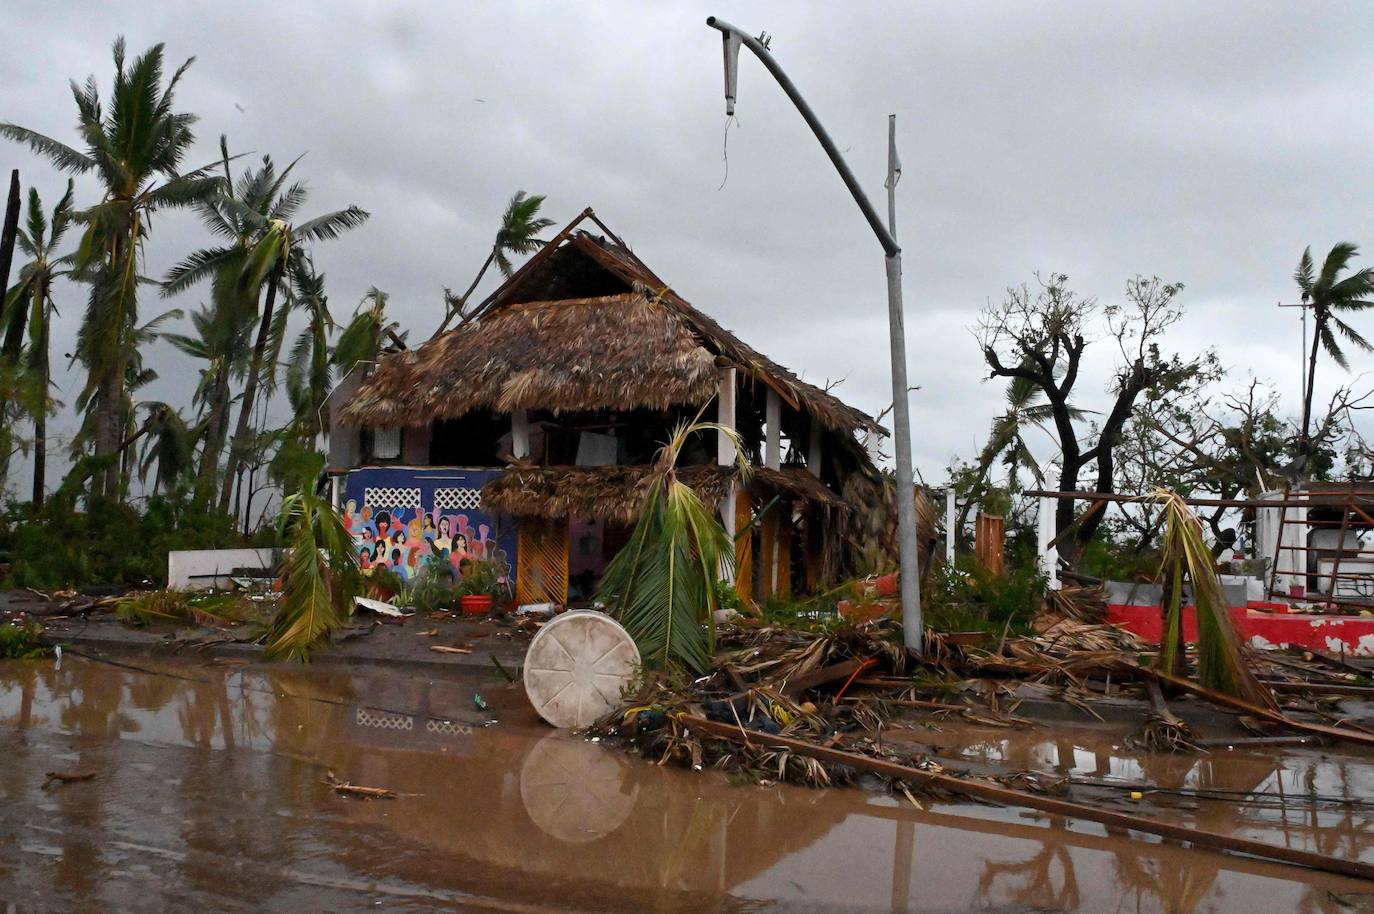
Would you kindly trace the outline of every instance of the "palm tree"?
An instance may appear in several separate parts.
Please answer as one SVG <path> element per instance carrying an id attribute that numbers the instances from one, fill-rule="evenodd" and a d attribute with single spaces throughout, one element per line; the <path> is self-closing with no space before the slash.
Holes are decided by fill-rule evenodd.
<path id="1" fill-rule="evenodd" d="M 963 529 L 972 506 L 979 498 L 993 466 L 1000 457 L 1009 468 L 1008 488 L 1015 492 L 1018 470 L 1026 468 L 1038 484 L 1043 484 L 1043 475 L 1038 463 L 1024 438 L 1024 432 L 1031 426 L 1042 428 L 1053 418 L 1051 405 L 1043 402 L 1043 390 L 1031 381 L 1018 377 L 1013 377 L 1006 388 L 1007 410 L 993 421 L 988 439 L 980 453 L 968 498 L 961 507 L 953 531 L 947 531 L 947 536 L 954 536 Z M 1069 412 L 1074 419 L 1082 418 L 1084 412 L 1072 407 Z"/>
<path id="2" fill-rule="evenodd" d="M 435 335 L 443 332 L 455 316 L 470 317 L 465 313 L 470 297 L 491 265 L 495 263 L 507 279 L 514 273 L 514 267 L 510 260 L 512 254 L 523 256 L 536 251 L 547 242 L 536 237 L 538 233 L 554 224 L 553 220 L 537 216 L 546 198 L 542 195 L 529 196 L 522 190 L 516 192 L 509 201 L 494 240 L 492 249 L 473 281 L 460 297 L 446 293 L 446 316 Z"/>
<path id="3" fill-rule="evenodd" d="M 243 269 L 238 279 L 239 288 L 252 294 L 255 300 L 257 291 L 265 286 L 266 296 L 259 320 L 258 334 L 250 358 L 238 416 L 220 494 L 220 510 L 228 510 L 238 466 L 252 444 L 251 416 L 256 406 L 258 388 L 267 372 L 269 382 L 275 379 L 275 358 L 268 364 L 267 354 L 275 325 L 279 341 L 286 314 L 277 315 L 275 305 L 278 292 L 283 288 L 290 264 L 305 254 L 303 243 L 331 239 L 366 222 L 370 214 L 353 205 L 297 225 L 289 224 L 285 219 L 304 199 L 303 193 L 282 215 L 266 217 L 245 208 L 240 213 L 248 223 L 257 223 L 258 233 L 246 256 Z"/>
<path id="4" fill-rule="evenodd" d="M 236 182 L 231 180 L 226 140 L 220 137 L 224 192 L 199 203 L 198 210 L 208 230 L 227 241 L 220 245 L 196 251 L 169 271 L 164 282 L 164 295 L 175 295 L 206 279 L 212 280 L 213 318 L 210 325 L 228 357 L 215 361 L 205 387 L 206 426 L 197 477 L 197 498 L 207 502 L 212 495 L 226 438 L 231 405 L 231 376 L 244 377 L 244 392 L 220 495 L 221 509 L 227 510 L 237 472 L 252 435 L 250 425 L 265 367 L 274 367 L 289 308 L 276 309 L 276 299 L 303 253 L 302 242 L 332 238 L 363 223 L 369 215 L 354 205 L 293 227 L 290 222 L 309 195 L 304 182 L 286 183 L 299 158 L 278 172 L 270 156 L 264 156 L 260 168 L 246 170 Z M 255 322 L 259 325 L 256 341 L 250 352 L 247 342 Z M 265 307 L 259 312 L 264 284 L 267 288 Z M 276 376 L 273 369 L 266 380 L 269 388 Z"/>
<path id="5" fill-rule="evenodd" d="M 92 438 L 94 455 L 101 466 L 101 481 L 93 490 L 111 497 L 119 493 L 121 478 L 117 456 L 125 430 L 122 413 L 128 364 L 134 353 L 143 244 L 150 231 L 150 215 L 161 209 L 189 206 L 217 191 L 221 180 L 200 170 L 182 174 L 182 159 L 193 143 L 194 115 L 173 111 L 175 88 L 193 60 L 189 58 L 163 86 L 163 45 L 158 44 L 126 65 L 123 37 L 113 44 L 115 76 L 108 112 L 103 108 L 94 76 L 83 85 L 72 84 L 84 151 L 13 123 L 0 123 L 0 135 L 25 144 L 64 171 L 79 174 L 94 173 L 105 187 L 102 201 L 78 216 L 86 226 L 75 268 L 92 285 L 86 313 L 79 332 L 76 354 L 89 373 L 78 404 L 94 403 Z"/>
<path id="6" fill-rule="evenodd" d="M 1310 430 L 1314 378 L 1319 350 L 1324 349 L 1337 364 L 1348 370 L 1348 362 L 1333 329 L 1363 351 L 1373 351 L 1374 347 L 1356 330 L 1340 318 L 1340 314 L 1361 311 L 1374 306 L 1374 268 L 1369 268 L 1341 277 L 1358 253 L 1357 245 L 1343 241 L 1333 246 L 1325 259 L 1319 275 L 1315 275 L 1315 266 L 1309 246 L 1304 252 L 1293 277 L 1301 291 L 1303 303 L 1312 308 L 1315 326 L 1307 368 L 1307 382 L 1303 407 L 1302 432 L 1298 462 L 1304 468 L 1313 451 Z"/>
<path id="7" fill-rule="evenodd" d="M 364 297 L 350 322 L 341 333 L 331 356 L 339 377 L 344 377 L 361 363 L 370 363 L 375 360 L 385 337 L 404 341 L 405 334 L 397 335 L 398 323 L 386 319 L 385 311 L 389 298 L 388 294 L 373 286 Z"/>
<path id="8" fill-rule="evenodd" d="M 8 292 L 4 313 L 0 320 L 6 330 L 0 348 L 0 361 L 19 372 L 19 389 L 34 428 L 33 503 L 40 506 L 44 501 L 45 489 L 47 419 L 54 405 L 49 395 L 51 384 L 50 352 L 51 320 L 55 310 L 51 291 L 55 280 L 69 273 L 74 254 L 58 256 L 56 250 L 73 221 L 73 183 L 69 178 L 65 194 L 47 217 L 37 190 L 31 188 L 27 203 L 27 219 L 17 236 L 18 245 L 31 260 L 21 268 L 17 284 Z M 20 341 L 27 331 L 28 343 L 27 350 L 20 354 Z"/>
<path id="9" fill-rule="evenodd" d="M 171 492 L 194 466 L 192 456 L 194 436 L 178 410 L 166 403 L 149 402 L 142 405 L 148 413 L 140 432 L 144 437 L 144 445 L 140 456 L 139 469 L 140 480 L 146 483 L 149 471 L 155 462 L 157 467 L 153 491 Z"/>
<path id="10" fill-rule="evenodd" d="M 198 250 L 173 267 L 164 278 L 162 296 L 174 296 L 208 279 L 211 284 L 211 304 L 191 316 L 198 337 L 175 336 L 171 342 L 184 352 L 207 362 L 195 399 L 200 409 L 202 445 L 195 488 L 195 499 L 203 504 L 213 499 L 230 418 L 233 377 L 243 377 L 258 304 L 255 294 L 246 294 L 238 282 L 259 223 L 241 216 L 246 209 L 266 218 L 286 217 L 306 194 L 302 183 L 284 187 L 295 162 L 278 174 L 270 157 L 264 157 L 260 169 L 246 169 L 236 183 L 232 177 L 226 137 L 221 136 L 220 145 L 224 192 L 200 202 L 196 207 L 207 230 L 227 240 L 225 244 Z"/>
<path id="11" fill-rule="evenodd" d="M 297 258 L 291 270 L 293 306 L 306 312 L 307 323 L 298 336 L 292 348 L 286 369 L 286 391 L 293 413 L 290 433 L 304 446 L 313 447 L 316 438 L 323 430 L 324 423 L 322 413 L 332 377 L 332 354 L 328 340 L 335 328 L 324 289 L 324 275 L 315 272 L 313 264 L 308 257 Z"/>

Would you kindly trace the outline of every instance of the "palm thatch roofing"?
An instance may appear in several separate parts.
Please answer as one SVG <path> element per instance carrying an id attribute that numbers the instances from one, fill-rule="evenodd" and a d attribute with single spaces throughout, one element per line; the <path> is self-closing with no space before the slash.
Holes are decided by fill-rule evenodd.
<path id="1" fill-rule="evenodd" d="M 559 519 L 574 517 L 627 524 L 633 521 L 648 491 L 655 467 L 649 466 L 515 466 L 486 484 L 481 493 L 484 509 L 511 516 Z M 832 508 L 845 509 L 847 504 L 804 468 L 777 469 L 754 468 L 744 486 L 767 499 L 776 495 L 791 500 L 801 500 Z M 717 503 L 727 495 L 732 481 L 740 479 L 734 467 L 705 465 L 679 467 L 678 478 L 698 492 L 707 503 Z"/>
<path id="2" fill-rule="evenodd" d="M 717 395 L 715 365 L 725 364 L 776 391 L 785 403 L 813 417 L 824 428 L 847 437 L 865 431 L 887 434 L 872 418 L 757 352 L 680 297 L 599 221 L 608 238 L 573 229 L 585 218 L 597 218 L 587 209 L 474 311 L 475 318 L 413 350 L 384 357 L 341 416 L 347 425 L 422 425 L 434 419 L 455 418 L 480 407 L 503 411 L 538 408 L 558 412 L 704 405 Z"/>
<path id="3" fill-rule="evenodd" d="M 659 408 L 708 402 L 717 392 L 717 372 L 713 356 L 702 348 L 673 311 L 643 294 L 632 292 L 614 296 L 516 304 L 448 332 L 415 349 L 385 357 L 345 410 L 345 420 L 380 426 L 408 425 L 438 419 L 452 419 L 482 408 L 503 412 L 527 409 L 569 410 Z"/>

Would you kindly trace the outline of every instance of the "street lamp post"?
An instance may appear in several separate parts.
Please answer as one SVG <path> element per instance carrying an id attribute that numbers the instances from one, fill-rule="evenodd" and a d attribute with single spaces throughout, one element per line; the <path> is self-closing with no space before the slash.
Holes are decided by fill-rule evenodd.
<path id="1" fill-rule="evenodd" d="M 739 47 L 746 46 L 756 55 L 789 97 L 825 151 L 881 244 L 886 262 L 893 404 L 902 614 L 905 646 L 918 655 L 922 652 L 923 632 L 920 603 L 916 521 L 901 282 L 901 250 L 895 239 L 895 148 L 890 125 L 889 162 L 889 214 L 893 221 L 892 231 L 884 224 L 836 146 L 803 97 L 760 40 L 713 16 L 706 23 L 723 34 L 727 115 L 734 113 Z"/>

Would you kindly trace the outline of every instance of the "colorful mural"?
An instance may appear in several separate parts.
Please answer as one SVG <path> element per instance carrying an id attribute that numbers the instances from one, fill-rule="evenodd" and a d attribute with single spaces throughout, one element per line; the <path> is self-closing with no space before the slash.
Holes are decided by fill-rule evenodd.
<path id="1" fill-rule="evenodd" d="M 497 470 L 460 470 L 449 468 L 375 467 L 352 470 L 347 476 L 342 495 L 344 521 L 357 544 L 360 563 L 365 570 L 384 566 L 408 582 L 417 578 L 426 567 L 456 580 L 461 576 L 460 567 L 464 559 L 492 559 L 505 566 L 505 577 L 514 576 L 515 531 L 509 522 L 504 529 L 497 518 L 481 510 L 481 486 L 501 472 Z"/>

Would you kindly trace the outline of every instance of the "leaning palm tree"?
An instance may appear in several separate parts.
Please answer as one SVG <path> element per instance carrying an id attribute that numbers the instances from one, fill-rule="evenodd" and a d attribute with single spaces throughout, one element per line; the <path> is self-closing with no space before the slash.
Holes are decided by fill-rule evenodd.
<path id="1" fill-rule="evenodd" d="M 240 215 L 245 209 L 270 218 L 288 217 L 306 193 L 302 184 L 285 185 L 295 163 L 278 173 L 270 157 L 265 156 L 259 169 L 247 168 L 236 181 L 232 176 L 226 138 L 221 135 L 220 144 L 224 191 L 198 203 L 196 208 L 206 228 L 224 242 L 194 252 L 169 270 L 163 282 L 162 295 L 171 297 L 207 280 L 211 287 L 210 305 L 192 315 L 196 337 L 176 337 L 171 341 L 184 352 L 207 362 L 196 396 L 203 428 L 201 451 L 196 476 L 195 499 L 206 504 L 214 497 L 232 410 L 232 379 L 244 377 L 253 326 L 259 314 L 256 293 L 247 295 L 238 282 L 259 224 Z"/>
<path id="2" fill-rule="evenodd" d="M 493 262 L 507 279 L 513 274 L 514 268 L 509 255 L 525 256 L 536 251 L 547 242 L 535 236 L 555 223 L 551 219 L 539 217 L 538 213 L 545 200 L 543 195 L 528 196 L 522 189 L 512 196 L 503 215 L 490 252 L 475 277 L 462 295 L 445 294 L 446 315 L 435 335 L 443 332 L 455 316 L 467 319 L 474 315 L 467 314 L 469 299 Z"/>
<path id="3" fill-rule="evenodd" d="M 251 416 L 257 405 L 259 387 L 264 381 L 264 375 L 270 371 L 269 384 L 275 379 L 275 358 L 269 363 L 267 354 L 274 335 L 273 327 L 284 328 L 285 313 L 276 314 L 276 300 L 279 292 L 283 291 L 291 264 L 305 254 L 305 243 L 332 239 L 363 224 L 370 215 L 355 205 L 294 225 L 284 215 L 264 217 L 248 210 L 239 210 L 248 223 L 257 223 L 258 233 L 245 258 L 243 269 L 238 278 L 239 288 L 256 297 L 257 290 L 265 288 L 265 298 L 259 319 L 258 334 L 250 356 L 237 419 L 220 494 L 220 510 L 228 510 L 239 464 L 252 444 Z"/>
<path id="4" fill-rule="evenodd" d="M 307 322 L 292 347 L 286 367 L 286 390 L 293 416 L 288 432 L 303 446 L 313 446 L 315 439 L 324 429 L 323 409 L 332 377 L 332 353 L 329 343 L 335 324 L 329 310 L 324 288 L 324 275 L 316 273 L 309 257 L 297 259 L 291 270 L 293 308 L 306 312 Z"/>
<path id="5" fill-rule="evenodd" d="M 201 202 L 197 208 L 206 227 L 224 242 L 194 252 L 169 271 L 164 282 L 164 295 L 175 295 L 207 279 L 212 283 L 216 336 L 234 340 L 235 359 L 216 363 L 206 391 L 207 424 L 198 473 L 197 497 L 208 501 L 219 472 L 219 463 L 228 432 L 232 374 L 244 377 L 244 386 L 220 492 L 220 508 L 227 511 L 239 466 L 252 440 L 251 417 L 258 404 L 260 386 L 271 387 L 275 380 L 276 352 L 282 340 L 288 308 L 276 308 L 278 294 L 286 294 L 288 306 L 292 303 L 287 281 L 304 253 L 303 243 L 333 238 L 365 222 L 369 214 L 354 205 L 293 226 L 292 221 L 309 194 L 303 182 L 287 183 L 299 158 L 279 172 L 270 156 L 264 156 L 259 168 L 246 170 L 237 181 L 231 180 L 227 144 L 221 136 L 221 162 L 225 191 Z M 254 324 L 259 328 L 252 349 L 246 345 Z"/>
<path id="6" fill-rule="evenodd" d="M 1349 242 L 1335 244 L 1326 257 L 1318 275 L 1309 247 L 1304 252 L 1293 277 L 1300 289 L 1303 303 L 1312 308 L 1315 326 L 1307 367 L 1307 382 L 1304 401 L 1299 460 L 1304 468 L 1314 449 L 1310 434 L 1314 379 L 1319 351 L 1324 350 L 1338 365 L 1348 370 L 1348 360 L 1337 339 L 1336 332 L 1363 351 L 1374 351 L 1374 347 L 1358 332 L 1338 316 L 1374 307 L 1374 268 L 1368 268 L 1343 276 L 1358 253 L 1357 245 Z"/>
<path id="7" fill-rule="evenodd" d="M 78 336 L 76 356 L 88 372 L 81 399 L 97 403 L 90 442 L 103 470 L 95 491 L 112 497 L 118 494 L 121 478 L 116 456 L 124 435 L 122 406 L 129 361 L 135 353 L 141 262 L 153 212 L 191 205 L 217 191 L 221 180 L 200 170 L 182 173 L 182 160 L 194 141 L 194 116 L 173 110 L 175 88 L 193 60 L 188 60 L 163 84 L 163 47 L 160 43 L 128 63 L 122 37 L 114 43 L 115 78 L 108 111 L 103 107 L 95 77 L 71 86 L 78 111 L 78 129 L 84 149 L 79 149 L 32 130 L 10 123 L 0 123 L 0 135 L 25 144 L 67 173 L 94 173 L 104 187 L 103 201 L 78 215 L 86 228 L 77 258 L 76 269 L 91 285 L 87 308 Z"/>
<path id="8" fill-rule="evenodd" d="M 33 422 L 33 504 L 43 504 L 46 484 L 47 420 L 55 405 L 50 395 L 52 385 L 50 359 L 51 320 L 56 310 L 51 292 L 56 279 L 69 274 L 75 254 L 59 255 L 55 252 L 73 221 L 73 183 L 69 178 L 65 194 L 53 209 L 50 218 L 46 215 L 38 191 L 31 188 L 27 204 L 27 217 L 17 236 L 18 246 L 31 259 L 21 268 L 16 285 L 9 291 L 0 323 L 4 328 L 4 338 L 0 345 L 0 364 L 15 371 L 23 407 Z M 21 353 L 21 341 L 27 335 L 28 343 Z M 3 433 L 7 438 L 11 431 L 7 424 Z M 0 470 L 0 485 L 6 474 Z M 7 410 L 0 404 L 0 415 Z"/>
<path id="9" fill-rule="evenodd" d="M 598 594 L 635 640 L 645 661 L 661 667 L 682 666 L 697 674 L 707 671 L 715 645 L 714 613 L 717 607 L 717 582 L 733 568 L 734 554 L 731 540 L 713 508 L 677 477 L 677 458 L 691 434 L 712 429 L 733 439 L 741 476 L 749 472 L 741 442 L 734 430 L 710 423 L 680 424 L 659 455 L 630 540 L 609 564 Z"/>
<path id="10" fill-rule="evenodd" d="M 196 466 L 194 496 L 198 503 L 204 504 L 213 498 L 219 464 L 219 457 L 228 428 L 232 400 L 230 381 L 232 373 L 244 363 L 243 355 L 249 347 L 251 325 L 233 316 L 231 307 L 220 301 L 191 312 L 190 319 L 194 334 L 168 334 L 163 335 L 176 349 L 204 363 L 200 371 L 200 379 L 192 395 L 192 406 L 198 410 L 195 436 L 201 443 L 201 452 Z"/>

